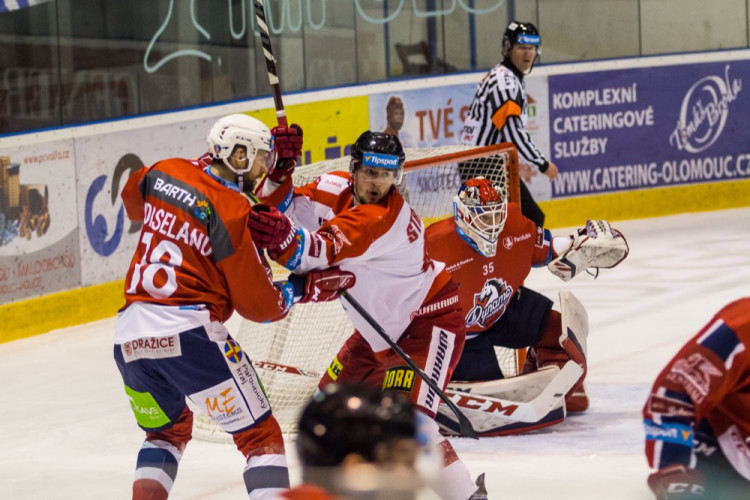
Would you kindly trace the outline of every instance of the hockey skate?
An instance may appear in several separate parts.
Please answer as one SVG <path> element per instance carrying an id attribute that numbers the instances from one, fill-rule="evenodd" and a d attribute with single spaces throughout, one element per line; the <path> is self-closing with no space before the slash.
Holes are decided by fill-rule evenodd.
<path id="1" fill-rule="evenodd" d="M 488 500 L 488 494 L 485 485 L 485 474 L 481 473 L 477 478 L 475 483 L 478 489 L 472 495 L 469 500 Z"/>

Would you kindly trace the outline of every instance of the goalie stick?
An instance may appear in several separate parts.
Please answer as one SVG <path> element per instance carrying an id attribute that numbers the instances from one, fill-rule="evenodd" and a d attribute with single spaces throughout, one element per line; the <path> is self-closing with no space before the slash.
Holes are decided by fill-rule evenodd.
<path id="1" fill-rule="evenodd" d="M 454 414 L 458 421 L 458 429 L 461 435 L 477 439 L 478 435 L 469 420 L 456 405 L 418 365 L 391 339 L 380 325 L 375 320 L 346 290 L 342 290 L 340 294 L 370 325 L 407 364 L 438 396 Z"/>
<path id="2" fill-rule="evenodd" d="M 555 371 L 554 379 L 535 397 L 528 402 L 503 399 L 470 391 L 472 384 L 449 384 L 446 392 L 453 403 L 471 416 L 470 420 L 480 435 L 493 436 L 523 432 L 555 423 L 565 417 L 564 396 L 583 374 L 583 369 L 573 361 L 568 361 L 561 371 L 555 367 L 547 369 Z M 450 411 L 439 406 L 437 422 L 450 433 L 457 433 L 460 428 Z M 527 377 L 523 375 L 506 380 L 516 383 Z"/>
<path id="3" fill-rule="evenodd" d="M 534 372 L 512 378 L 479 382 L 453 382 L 448 384 L 446 391 L 457 405 L 461 407 L 481 436 L 493 436 L 521 433 L 554 424 L 564 419 L 566 415 L 564 400 L 565 396 L 584 374 L 584 368 L 571 358 L 560 370 L 557 366 L 549 366 Z M 585 357 L 589 323 L 585 308 L 570 291 L 561 291 L 559 295 L 561 312 L 562 331 L 560 339 L 561 345 L 568 339 L 576 344 Z M 439 406 L 437 421 L 447 433 L 456 433 L 458 425 L 449 411 Z"/>

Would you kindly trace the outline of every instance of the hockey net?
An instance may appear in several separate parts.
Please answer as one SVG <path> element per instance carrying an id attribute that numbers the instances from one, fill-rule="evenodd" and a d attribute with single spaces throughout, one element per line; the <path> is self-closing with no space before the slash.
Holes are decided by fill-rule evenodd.
<path id="1" fill-rule="evenodd" d="M 274 414 L 284 433 L 295 433 L 300 411 L 317 389 L 317 383 L 339 349 L 354 330 L 338 301 L 324 303 L 296 304 L 285 319 L 277 322 L 261 324 L 243 319 L 234 337 L 252 361 L 268 395 Z M 502 187 L 504 198 L 520 203 L 520 187 L 516 150 L 510 143 L 483 147 L 463 146 L 447 146 L 423 148 L 406 148 L 405 178 L 397 188 L 427 225 L 433 222 L 453 215 L 453 200 L 463 180 L 482 175 Z M 296 187 L 311 182 L 324 173 L 349 170 L 350 156 L 318 162 L 296 168 L 293 176 Z M 194 435 L 201 439 L 215 441 L 230 441 L 229 436 L 200 411 L 195 411 Z M 523 354 L 513 349 L 495 348 L 503 374 L 513 376 L 520 372 Z M 274 280 L 283 279 L 289 272 L 282 267 L 273 264 Z"/>

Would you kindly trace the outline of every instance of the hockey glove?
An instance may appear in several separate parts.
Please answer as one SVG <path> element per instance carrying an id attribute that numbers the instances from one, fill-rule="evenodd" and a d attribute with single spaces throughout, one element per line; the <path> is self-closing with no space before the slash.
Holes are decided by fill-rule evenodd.
<path id="1" fill-rule="evenodd" d="M 590 268 L 613 268 L 628 256 L 629 248 L 623 235 L 604 220 L 588 220 L 586 226 L 578 230 L 576 234 L 570 236 L 571 243 L 567 250 L 550 261 L 547 267 L 550 271 L 564 281 L 568 281 L 576 275 Z"/>
<path id="2" fill-rule="evenodd" d="M 259 250 L 268 249 L 271 256 L 283 254 L 295 240 L 295 235 L 296 229 L 291 220 L 277 209 L 263 204 L 256 204 L 251 209 L 249 215 L 248 224 L 254 243 Z"/>
<path id="3" fill-rule="evenodd" d="M 354 274 L 350 272 L 341 270 L 337 267 L 333 267 L 328 269 L 311 271 L 307 275 L 303 276 L 294 274 L 290 275 L 289 280 L 294 285 L 295 293 L 295 302 L 303 303 L 312 302 L 324 302 L 333 300 L 339 297 L 341 291 L 352 287 L 355 283 L 356 279 Z"/>
<path id="4" fill-rule="evenodd" d="M 275 165 L 267 174 L 268 179 L 279 184 L 293 174 L 296 163 L 296 159 L 302 155 L 303 134 L 302 129 L 298 124 L 292 124 L 288 127 L 284 127 L 278 126 L 273 128 L 271 132 L 274 137 L 274 149 L 277 156 L 277 160 Z"/>
<path id="5" fill-rule="evenodd" d="M 656 496 L 657 500 L 696 500 L 703 497 L 704 490 L 702 473 L 697 470 L 685 467 L 684 465 L 673 465 L 659 470 L 648 477 L 648 485 Z"/>

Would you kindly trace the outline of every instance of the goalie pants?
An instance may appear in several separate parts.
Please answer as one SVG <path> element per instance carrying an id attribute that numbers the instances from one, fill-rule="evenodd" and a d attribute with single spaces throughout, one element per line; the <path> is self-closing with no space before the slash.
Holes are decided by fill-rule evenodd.
<path id="1" fill-rule="evenodd" d="M 413 319 L 398 341 L 398 345 L 441 389 L 445 388 L 458 361 L 465 342 L 465 323 L 458 295 L 458 285 L 452 280 L 413 314 Z M 390 349 L 375 354 L 361 333 L 354 331 L 334 359 L 319 383 L 320 388 L 332 382 L 361 382 L 385 389 L 400 390 L 409 393 L 413 403 L 431 417 L 435 417 L 440 399 L 406 363 L 397 352 Z"/>
<path id="2" fill-rule="evenodd" d="M 494 350 L 494 346 L 516 349 L 532 346 L 541 340 L 548 324 L 553 302 L 545 296 L 531 289 L 520 287 L 509 303 L 503 315 L 485 331 L 472 338 L 467 339 L 459 362 L 453 374 L 453 380 L 471 381 L 490 380 L 504 378 Z"/>

